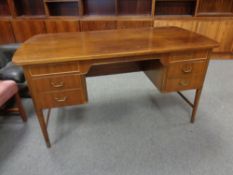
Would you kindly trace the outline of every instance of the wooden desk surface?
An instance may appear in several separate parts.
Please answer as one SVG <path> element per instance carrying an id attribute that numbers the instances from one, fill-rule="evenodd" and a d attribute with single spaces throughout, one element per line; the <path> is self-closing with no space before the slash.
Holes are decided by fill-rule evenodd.
<path id="1" fill-rule="evenodd" d="M 41 64 L 48 63 L 52 63 L 77 60 L 75 61 L 98 59 L 116 58 L 121 57 L 146 55 L 147 54 L 154 54 L 177 51 L 213 48 L 218 46 L 218 43 L 212 40 L 192 32 L 175 27 L 163 27 L 159 28 L 150 28 L 132 29 L 114 30 L 90 32 L 47 34 L 38 35 L 28 40 L 19 48 L 14 56 L 13 60 L 14 64 L 23 65 Z"/>

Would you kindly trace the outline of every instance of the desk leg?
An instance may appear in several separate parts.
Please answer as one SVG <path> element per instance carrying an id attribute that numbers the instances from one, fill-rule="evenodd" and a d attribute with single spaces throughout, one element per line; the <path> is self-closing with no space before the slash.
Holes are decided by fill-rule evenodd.
<path id="1" fill-rule="evenodd" d="M 193 108 L 191 119 L 191 123 L 194 123 L 195 121 L 196 114 L 199 102 L 202 90 L 202 88 L 198 89 L 196 91 L 194 103 Z"/>
<path id="2" fill-rule="evenodd" d="M 41 109 L 36 109 L 36 112 L 37 116 L 41 129 L 42 133 L 44 137 L 44 139 L 48 148 L 52 147 L 51 146 L 49 138 L 46 124 L 45 119 L 43 114 L 43 110 Z"/>

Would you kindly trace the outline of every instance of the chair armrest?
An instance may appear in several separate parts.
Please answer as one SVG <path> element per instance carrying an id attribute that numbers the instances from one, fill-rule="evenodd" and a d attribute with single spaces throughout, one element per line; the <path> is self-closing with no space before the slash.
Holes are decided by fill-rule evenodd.
<path id="1" fill-rule="evenodd" d="M 1 69 L 0 70 L 0 79 L 3 80 L 13 80 L 18 83 L 22 83 L 25 82 L 25 79 L 22 67 L 15 65 L 11 62 L 9 62 L 6 66 Z"/>

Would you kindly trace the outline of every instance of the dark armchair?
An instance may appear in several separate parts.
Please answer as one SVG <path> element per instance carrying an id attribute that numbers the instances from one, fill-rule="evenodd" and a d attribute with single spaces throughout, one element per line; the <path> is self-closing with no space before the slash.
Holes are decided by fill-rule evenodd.
<path id="1" fill-rule="evenodd" d="M 15 65 L 11 62 L 12 60 L 13 55 L 18 47 L 21 46 L 18 44 L 9 44 L 5 45 L 0 45 L 0 80 L 14 80 L 17 84 L 19 89 L 19 93 L 21 97 L 29 97 L 28 93 L 28 89 L 25 79 L 22 67 Z"/>

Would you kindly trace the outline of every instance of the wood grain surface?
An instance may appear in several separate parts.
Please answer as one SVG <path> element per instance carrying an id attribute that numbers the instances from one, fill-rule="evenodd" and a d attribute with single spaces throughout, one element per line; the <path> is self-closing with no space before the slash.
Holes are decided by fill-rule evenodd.
<path id="1" fill-rule="evenodd" d="M 218 43 L 212 40 L 192 32 L 176 27 L 163 27 L 159 28 L 152 28 L 130 29 L 113 30 L 93 32 L 67 33 L 36 35 L 38 36 L 33 37 L 24 43 L 17 51 L 12 61 L 17 64 L 22 65 L 53 63 L 65 61 L 72 61 L 100 59 L 115 58 L 131 56 L 136 56 L 169 52 L 202 49 L 217 47 Z"/>

